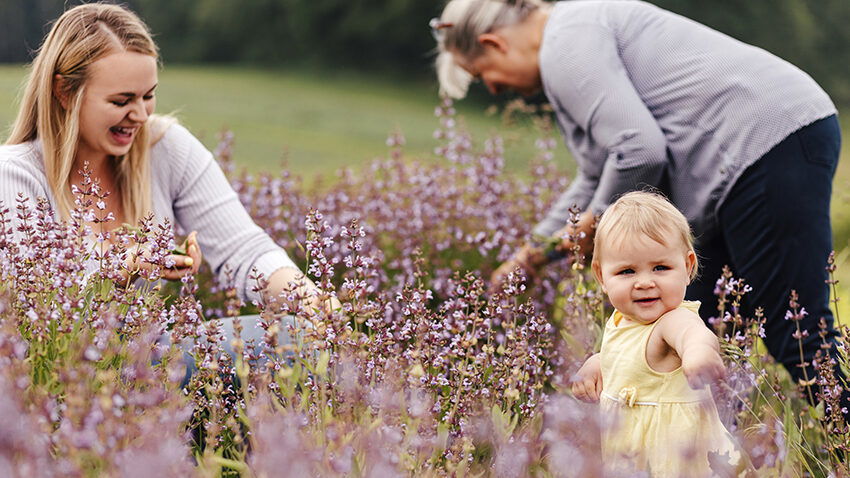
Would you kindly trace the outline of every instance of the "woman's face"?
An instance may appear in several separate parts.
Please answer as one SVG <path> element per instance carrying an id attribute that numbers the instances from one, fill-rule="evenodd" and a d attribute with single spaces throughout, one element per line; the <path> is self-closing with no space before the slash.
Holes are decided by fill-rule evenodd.
<path id="1" fill-rule="evenodd" d="M 79 139 L 77 151 L 77 159 L 95 161 L 111 156 L 121 156 L 127 154 L 140 128 L 154 111 L 155 105 L 154 90 L 158 82 L 157 62 L 155 57 L 135 52 L 123 51 L 108 55 L 91 64 L 79 115 Z"/>
<path id="2" fill-rule="evenodd" d="M 481 42 L 485 50 L 474 59 L 459 62 L 460 66 L 470 73 L 475 78 L 481 80 L 492 94 L 496 95 L 506 91 L 512 91 L 524 96 L 530 96 L 538 92 L 541 88 L 541 81 L 537 54 L 521 47 L 519 40 L 512 32 L 501 31 L 497 34 L 483 34 Z"/>

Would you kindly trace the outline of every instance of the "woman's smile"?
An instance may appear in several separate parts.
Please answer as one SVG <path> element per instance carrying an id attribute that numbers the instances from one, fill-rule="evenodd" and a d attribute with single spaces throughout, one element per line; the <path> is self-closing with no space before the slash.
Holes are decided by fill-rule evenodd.
<path id="1" fill-rule="evenodd" d="M 132 144 L 135 134 L 138 128 L 134 127 L 128 127 L 114 126 L 110 128 L 110 132 L 112 136 L 113 141 L 122 146 Z"/>

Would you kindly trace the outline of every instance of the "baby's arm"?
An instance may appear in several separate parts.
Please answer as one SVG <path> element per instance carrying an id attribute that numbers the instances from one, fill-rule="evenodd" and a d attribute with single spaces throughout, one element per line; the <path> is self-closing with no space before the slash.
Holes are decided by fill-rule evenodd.
<path id="1" fill-rule="evenodd" d="M 706 326 L 698 315 L 685 309 L 675 309 L 664 316 L 661 325 L 661 338 L 674 349 L 681 359 L 683 371 L 690 386 L 695 389 L 699 389 L 720 379 L 725 376 L 725 369 L 720 354 L 719 344 L 716 336 Z"/>
<path id="2" fill-rule="evenodd" d="M 571 379 L 571 391 L 576 398 L 585 402 L 592 403 L 598 402 L 603 388 L 602 379 L 600 357 L 598 352 L 587 359 L 582 366 Z"/>

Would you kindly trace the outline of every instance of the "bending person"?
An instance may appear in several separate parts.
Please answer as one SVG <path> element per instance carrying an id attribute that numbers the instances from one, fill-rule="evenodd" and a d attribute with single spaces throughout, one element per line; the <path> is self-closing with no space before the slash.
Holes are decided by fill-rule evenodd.
<path id="1" fill-rule="evenodd" d="M 287 255 L 249 216 L 209 151 L 196 138 L 174 120 L 154 115 L 158 77 L 158 53 L 147 27 L 136 15 L 122 7 L 104 4 L 86 4 L 69 9 L 56 21 L 36 55 L 25 89 L 20 110 L 7 143 L 0 148 L 0 199 L 14 211 L 18 192 L 33 200 L 45 196 L 58 218 L 67 219 L 74 203 L 72 188 L 81 184 L 80 170 L 87 164 L 93 178 L 99 179 L 101 189 L 109 192 L 103 213 L 115 217 L 107 226 L 115 228 L 123 223 L 135 224 L 152 211 L 157 223 L 167 220 L 188 232 L 188 255 L 171 255 L 175 267 L 161 270 L 161 276 L 172 281 L 197 271 L 203 255 L 220 278 L 229 269 L 239 294 L 245 300 L 263 300 L 250 277 L 255 269 L 270 282 L 263 293 L 273 297 L 293 281 L 305 281 L 302 292 L 315 291 L 315 286 L 299 271 Z M 256 338 L 262 334 L 256 324 L 246 324 L 246 333 Z M 128 263 L 128 271 L 143 266 Z M 90 223 L 95 232 L 102 226 Z"/>
<path id="2" fill-rule="evenodd" d="M 480 79 L 494 95 L 508 89 L 526 95 L 542 90 L 553 108 L 561 132 L 579 167 L 575 179 L 534 231 L 538 238 L 557 237 L 560 252 L 573 246 L 564 236 L 571 205 L 583 211 L 577 228 L 586 235 L 581 244 L 588 257 L 592 250 L 593 218 L 623 193 L 652 186 L 662 191 L 687 218 L 696 235 L 696 251 L 704 265 L 699 278 L 687 288 L 687 299 L 701 301 L 701 317 L 717 316 L 714 286 L 725 264 L 752 287 L 742 313 L 751 318 L 756 306 L 764 307 L 767 350 L 797 379 L 814 376 L 811 363 L 820 346 L 818 320 L 826 319 L 828 340 L 834 343 L 837 333 L 828 304 L 826 261 L 832 249 L 830 199 L 840 146 L 840 130 L 832 100 L 806 73 L 774 55 L 643 1 L 568 1 L 546 4 L 538 0 L 452 0 L 431 24 L 438 42 L 437 70 L 443 93 L 462 98 L 471 80 Z M 521 248 L 493 274 L 495 280 L 519 266 L 531 274 L 551 257 L 532 241 Z M 792 289 L 808 312 L 801 324 L 809 333 L 803 340 L 806 367 L 802 367 L 793 322 L 784 319 Z"/>

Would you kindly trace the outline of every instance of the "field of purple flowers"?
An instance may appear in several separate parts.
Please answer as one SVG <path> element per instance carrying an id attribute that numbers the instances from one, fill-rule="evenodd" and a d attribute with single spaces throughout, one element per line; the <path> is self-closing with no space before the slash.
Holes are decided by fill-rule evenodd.
<path id="1" fill-rule="evenodd" d="M 295 259 L 326 295 L 340 298 L 342 311 L 305 310 L 294 291 L 265 306 L 242 304 L 228 284 L 215 282 L 208 270 L 177 285 L 159 286 L 155 267 L 144 273 L 137 287 L 127 287 L 123 265 L 135 242 L 153 251 L 147 261 L 160 266 L 175 242 L 171 229 L 147 222 L 108 233 L 115 248 L 102 256 L 85 245 L 85 219 L 98 216 L 99 190 L 94 182 L 78 193 L 77 209 L 68 223 L 54 222 L 43 201 L 3 205 L 0 222 L 0 476 L 418 476 L 591 477 L 603 474 L 598 448 L 603 419 L 593 406 L 578 402 L 568 394 L 567 379 L 599 344 L 601 327 L 609 309 L 577 256 L 553 265 L 532 281 L 513 275 L 499 292 L 488 293 L 485 279 L 528 236 L 531 227 L 566 184 L 566 175 L 550 160 L 556 143 L 545 115 L 539 118 L 538 153 L 525 180 L 504 173 L 501 140 L 495 136 L 479 144 L 458 126 L 451 103 L 440 104 L 433 157 L 408 158 L 400 132 L 387 138 L 388 154 L 361 172 L 340 171 L 332 186 L 310 187 L 287 171 L 259 176 L 238 175 L 230 158 L 232 137 L 225 135 L 215 152 L 249 212 Z M 821 360 L 824 381 L 797 385 L 765 354 L 759 340 L 762 317 L 741 317 L 737 312 L 749 289 L 730 273 L 718 279 L 717 326 L 729 371 L 727 383 L 715 390 L 722 417 L 751 460 L 749 469 L 730 470 L 717 458 L 718 476 L 849 476 L 843 457 L 850 449 L 850 432 L 835 402 L 841 388 L 828 370 L 849 366 L 846 352 L 839 364 Z M 260 344 L 234 340 L 235 362 L 223 349 L 219 318 L 231 318 L 257 311 L 267 332 Z M 171 345 L 190 341 L 197 370 L 186 383 L 183 352 Z M 282 327 L 296 339 L 290 344 L 278 343 Z M 803 313 L 789 297 L 789 320 Z M 24 222 L 15 239 L 11 229 L 15 216 Z M 823 404 L 811 408 L 804 396 L 818 396 Z"/>

